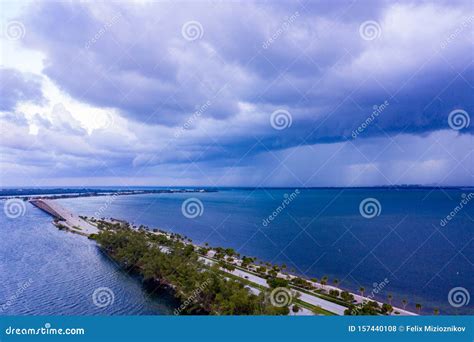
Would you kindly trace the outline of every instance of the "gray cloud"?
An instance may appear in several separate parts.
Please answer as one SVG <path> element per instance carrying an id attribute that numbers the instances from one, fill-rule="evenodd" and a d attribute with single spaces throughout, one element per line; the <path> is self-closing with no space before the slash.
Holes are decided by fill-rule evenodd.
<path id="1" fill-rule="evenodd" d="M 48 123 L 39 123 L 51 140 L 56 133 L 77 146 L 57 152 L 80 158 L 88 154 L 113 165 L 117 172 L 125 174 L 145 167 L 145 174 L 159 168 L 187 167 L 193 163 L 209 173 L 211 165 L 229 175 L 228 182 L 237 182 L 239 178 L 228 171 L 234 165 L 239 165 L 235 172 L 258 177 L 272 155 L 293 149 L 319 146 L 329 151 L 329 146 L 353 141 L 356 146 L 386 138 L 389 143 L 399 135 L 408 141 L 411 135 L 425 140 L 442 130 L 449 130 L 450 144 L 460 144 L 474 132 L 473 124 L 458 132 L 452 131 L 448 123 L 449 113 L 457 108 L 473 114 L 474 67 L 472 63 L 472 29 L 474 14 L 469 1 L 411 2 L 395 3 L 388 1 L 326 3 L 309 1 L 294 3 L 228 3 L 211 1 L 195 3 L 100 4 L 80 3 L 33 3 L 23 17 L 28 33 L 23 40 L 24 46 L 43 52 L 45 59 L 43 73 L 75 99 L 99 107 L 116 108 L 120 114 L 118 119 L 127 127 L 127 135 L 111 131 L 95 132 L 88 136 L 71 115 L 60 115 Z M 281 108 L 291 113 L 292 126 L 283 130 L 275 130 L 270 123 L 271 114 Z M 203 25 L 202 37 L 192 42 L 182 37 L 182 25 L 193 20 Z M 366 20 L 375 21 L 380 27 L 379 37 L 373 40 L 364 39 L 358 31 Z M 5 94 L 12 103 L 36 98 L 30 91 L 21 97 Z M 367 162 L 360 157 L 352 162 L 353 169 Z M 288 168 L 300 169 L 305 162 L 301 161 Z M 386 106 L 374 117 L 374 111 L 387 101 Z M 366 125 L 354 141 L 354 131 Z M 368 150 L 369 157 L 378 153 Z"/>
<path id="2" fill-rule="evenodd" d="M 41 79 L 39 76 L 29 73 L 23 73 L 17 70 L 9 68 L 0 68 L 0 95 L 1 99 L 0 106 L 0 111 L 12 111 L 18 102 L 30 102 L 39 104 L 43 102 L 43 94 L 41 88 Z"/>

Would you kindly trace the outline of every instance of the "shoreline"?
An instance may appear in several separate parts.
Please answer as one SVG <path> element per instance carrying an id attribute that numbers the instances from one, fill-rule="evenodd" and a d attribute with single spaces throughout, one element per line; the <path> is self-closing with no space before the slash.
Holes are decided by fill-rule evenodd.
<path id="1" fill-rule="evenodd" d="M 38 194 L 14 195 L 0 195 L 0 199 L 4 200 L 15 199 L 19 199 L 27 201 L 38 200 L 48 200 L 72 198 L 90 197 L 119 196 L 153 194 L 159 194 L 163 193 L 167 194 L 180 193 L 202 193 L 217 192 L 217 190 L 204 188 L 198 188 L 196 189 L 161 189 L 139 190 L 102 190 L 98 189 L 93 191 L 81 192 Z"/>
<path id="2" fill-rule="evenodd" d="M 270 265 L 277 268 L 276 274 L 273 272 L 275 278 L 287 280 L 290 288 L 298 293 L 298 297 L 304 297 L 303 303 L 318 306 L 325 310 L 337 315 L 344 315 L 345 309 L 354 306 L 362 305 L 369 302 L 375 302 L 381 307 L 384 303 L 373 298 L 360 295 L 349 290 L 304 278 L 283 271 L 275 265 Z M 218 256 L 225 250 L 220 247 L 209 247 L 197 245 L 187 241 L 183 237 L 183 243 L 191 245 L 195 248 L 202 250 L 208 250 L 201 257 L 211 263 L 220 265 L 221 271 L 239 278 L 246 283 L 252 282 L 248 280 L 253 278 L 253 284 L 248 285 L 258 292 L 263 288 L 269 288 L 267 280 L 273 270 L 269 267 L 263 274 L 258 271 L 261 266 L 251 263 L 247 263 L 233 254 L 228 258 Z M 111 219 L 106 221 L 98 218 L 79 216 L 64 208 L 50 198 L 29 200 L 31 204 L 44 211 L 55 218 L 54 223 L 59 229 L 64 229 L 91 238 L 100 232 L 99 223 L 125 225 L 130 225 L 126 221 Z M 419 314 L 391 305 L 392 310 L 390 315 L 401 316 L 414 316 Z M 146 232 L 156 235 L 164 235 L 169 239 L 176 238 L 175 234 L 160 230 L 146 227 Z M 345 303 L 339 296 L 344 292 L 349 293 L 354 300 Z M 310 289 L 295 285 L 293 282 L 308 284 Z M 331 290 L 340 293 L 335 297 L 330 297 Z M 159 246 L 162 252 L 167 252 L 167 246 Z M 138 231 L 140 230 L 129 226 L 131 230 Z"/>

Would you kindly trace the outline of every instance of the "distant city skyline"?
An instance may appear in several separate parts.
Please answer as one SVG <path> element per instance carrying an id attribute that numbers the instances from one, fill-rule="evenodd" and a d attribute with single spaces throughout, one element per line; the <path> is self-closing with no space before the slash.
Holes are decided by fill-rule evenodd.
<path id="1" fill-rule="evenodd" d="M 129 3 L 47 2 L 1 2 L 2 46 L 0 74 L 0 186 L 153 186 L 346 187 L 402 185 L 474 186 L 474 180 L 474 100 L 474 70 L 472 44 L 474 9 L 471 1 L 387 2 L 369 0 L 358 2 L 332 2 L 230 3 L 215 1 L 172 3 L 144 1 Z"/>

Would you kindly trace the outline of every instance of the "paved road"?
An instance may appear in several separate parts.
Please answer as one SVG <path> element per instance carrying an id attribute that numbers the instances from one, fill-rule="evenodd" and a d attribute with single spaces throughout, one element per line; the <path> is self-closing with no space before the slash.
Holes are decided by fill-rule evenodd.
<path id="1" fill-rule="evenodd" d="M 60 205 L 59 203 L 53 200 L 40 199 L 36 199 L 29 202 L 44 211 L 56 218 L 62 220 L 61 224 L 65 226 L 69 229 L 76 232 L 88 235 L 98 233 L 98 228 L 89 223 Z"/>
<path id="2" fill-rule="evenodd" d="M 334 303 L 318 297 L 307 294 L 297 290 L 293 290 L 300 294 L 299 299 L 303 301 L 313 305 L 318 306 L 326 310 L 339 315 L 344 315 L 344 311 L 346 307 Z M 258 285 L 268 288 L 269 286 L 266 281 L 266 279 L 260 277 L 248 272 L 238 269 L 234 269 L 236 270 L 230 272 L 225 271 L 239 277 L 246 279 Z M 215 262 L 206 258 L 200 258 L 207 263 L 212 263 Z"/>

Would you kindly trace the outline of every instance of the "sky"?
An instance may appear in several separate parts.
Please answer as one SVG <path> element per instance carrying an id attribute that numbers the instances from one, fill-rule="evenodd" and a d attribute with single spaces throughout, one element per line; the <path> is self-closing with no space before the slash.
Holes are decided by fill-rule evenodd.
<path id="1" fill-rule="evenodd" d="M 362 186 L 408 184 L 437 185 L 474 185 L 474 63 L 474 6 L 472 1 L 217 1 L 170 2 L 142 1 L 107 2 L 69 1 L 10 2 L 1 0 L 0 125 L 0 186 L 244 186 L 271 187 Z"/>

